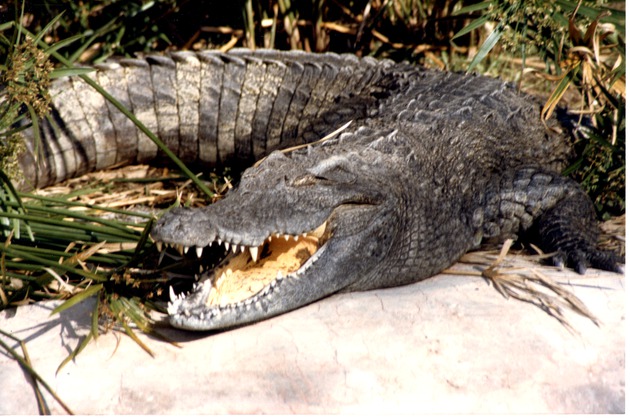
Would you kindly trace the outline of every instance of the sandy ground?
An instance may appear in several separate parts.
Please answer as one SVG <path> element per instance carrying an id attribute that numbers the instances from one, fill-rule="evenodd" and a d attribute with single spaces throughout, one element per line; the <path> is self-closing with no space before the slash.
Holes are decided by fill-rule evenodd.
<path id="1" fill-rule="evenodd" d="M 600 327 L 585 318 L 565 310 L 574 332 L 534 305 L 504 298 L 480 277 L 443 274 L 417 284 L 393 289 L 338 295 L 268 321 L 225 332 L 210 334 L 196 334 L 165 328 L 160 331 L 181 344 L 180 348 L 140 334 L 156 355 L 152 358 L 126 335 L 114 332 L 102 335 L 56 375 L 56 368 L 87 332 L 91 301 L 51 317 L 49 312 L 58 302 L 36 304 L 0 312 L 0 328 L 24 340 L 35 368 L 76 414 L 97 414 L 355 413 L 359 414 L 444 413 L 625 413 L 625 276 L 590 269 L 585 276 L 538 266 L 538 270 L 549 276 L 579 297 L 600 322 Z M 0 355 L 0 414 L 38 414 L 34 390 L 17 362 L 2 351 Z M 63 414 L 63 410 L 44 390 L 44 396 L 53 414 Z"/>

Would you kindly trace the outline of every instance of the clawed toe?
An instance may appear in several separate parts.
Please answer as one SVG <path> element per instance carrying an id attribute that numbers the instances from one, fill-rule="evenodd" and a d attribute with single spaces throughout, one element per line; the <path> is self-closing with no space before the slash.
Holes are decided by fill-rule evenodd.
<path id="1" fill-rule="evenodd" d="M 623 260 L 611 252 L 599 250 L 594 250 L 590 252 L 584 252 L 576 250 L 572 252 L 558 251 L 552 258 L 552 265 L 562 268 L 566 266 L 572 268 L 581 275 L 585 274 L 588 267 L 624 274 L 619 264 Z"/>

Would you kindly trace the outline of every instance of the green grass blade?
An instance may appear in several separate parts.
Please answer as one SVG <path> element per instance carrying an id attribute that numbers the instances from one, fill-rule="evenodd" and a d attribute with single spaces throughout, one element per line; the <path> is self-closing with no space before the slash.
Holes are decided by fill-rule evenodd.
<path id="1" fill-rule="evenodd" d="M 600 14 L 603 10 L 611 14 L 600 19 L 604 23 L 611 23 L 617 26 L 621 33 L 625 33 L 625 21 L 626 17 L 625 10 L 617 10 L 612 8 L 600 7 L 592 7 L 581 4 L 577 11 L 577 14 L 584 16 L 592 20 L 597 19 Z M 565 13 L 572 13 L 576 7 L 576 2 L 569 0 L 555 0 L 556 3 L 562 8 Z"/>
<path id="2" fill-rule="evenodd" d="M 557 105 L 564 94 L 569 87 L 574 76 L 574 71 L 576 68 L 575 66 L 574 68 L 567 70 L 564 75 L 560 81 L 556 86 L 553 92 L 548 99 L 543 108 L 541 112 L 541 117 L 545 120 L 549 119 L 552 115 Z"/>
<path id="3" fill-rule="evenodd" d="M 15 22 L 11 21 L 12 22 L 8 22 L 0 24 L 0 32 L 2 32 L 14 26 L 15 26 Z"/>
<path id="4" fill-rule="evenodd" d="M 82 301 L 97 293 L 103 289 L 103 284 L 99 284 L 90 286 L 81 292 L 75 295 L 51 311 L 51 316 L 69 308 Z"/>
<path id="5" fill-rule="evenodd" d="M 36 44 L 39 43 L 45 34 L 50 31 L 51 28 L 57 23 L 64 13 L 65 12 L 61 12 L 50 20 L 38 33 L 37 35 L 34 35 L 30 33 L 29 34 L 33 39 L 33 40 Z M 25 28 L 22 28 L 22 25 L 18 25 L 23 31 L 28 33 Z"/>
<path id="6" fill-rule="evenodd" d="M 57 401 L 68 414 L 74 414 L 70 408 L 63 402 L 56 393 L 43 379 L 34 369 L 30 363 L 25 358 L 21 356 L 2 340 L 0 340 L 0 346 L 17 361 L 21 368 L 27 372 L 48 391 L 53 398 Z M 5 332 L 0 329 L 0 334 L 4 335 L 22 344 L 22 341 Z"/>
<path id="7" fill-rule="evenodd" d="M 95 307 L 91 315 L 92 315 L 91 324 L 91 334 L 93 337 L 95 341 L 96 341 L 99 335 L 98 323 L 99 319 L 100 307 L 100 300 L 96 298 L 95 303 Z"/>
<path id="8" fill-rule="evenodd" d="M 50 55 L 51 53 L 71 44 L 79 39 L 83 38 L 85 36 L 82 34 L 77 34 L 79 35 L 72 36 L 58 42 L 52 45 L 44 50 L 45 53 Z"/>
<path id="9" fill-rule="evenodd" d="M 119 230 L 119 227 L 112 228 L 103 223 L 102 226 L 91 224 L 74 222 L 43 216 L 37 216 L 29 214 L 19 214 L 8 212 L 0 212 L 0 217 L 6 217 L 20 219 L 30 222 L 36 222 L 40 223 L 44 226 L 53 226 L 69 228 L 70 230 L 83 231 L 91 233 L 111 234 L 113 236 L 135 241 L 138 239 L 138 232 L 131 229 L 127 232 L 123 232 Z"/>
<path id="10" fill-rule="evenodd" d="M 128 336 L 133 340 L 146 352 L 153 358 L 154 354 L 148 346 L 141 341 L 129 326 L 125 319 L 127 317 L 133 320 L 138 316 L 125 304 L 126 298 L 112 298 L 109 303 L 109 306 L 114 316 L 118 321 Z"/>
<path id="11" fill-rule="evenodd" d="M 465 27 L 463 28 L 452 37 L 453 40 L 466 34 L 484 25 L 488 21 L 490 17 L 487 15 L 485 15 L 478 18 Z"/>
<path id="12" fill-rule="evenodd" d="M 150 233 L 156 219 L 151 219 L 146 225 L 138 242 L 133 256 L 134 260 L 138 258 L 142 249 L 144 248 L 148 241 L 150 236 Z"/>
<path id="13" fill-rule="evenodd" d="M 6 174 L 2 171 L 0 171 L 0 180 L 1 188 L 6 195 L 8 195 L 11 201 L 17 203 L 16 212 L 23 215 L 27 212 L 26 211 L 19 194 Z M 20 237 L 20 232 L 21 224 L 18 219 L 14 219 L 9 216 L 4 216 L 13 221 L 14 235 L 18 240 Z M 26 223 L 25 227 L 31 241 L 34 241 L 33 233 L 30 226 Z M 4 208 L 8 214 L 13 213 L 8 208 Z"/>
<path id="14" fill-rule="evenodd" d="M 495 3 L 495 1 L 493 0 L 489 0 L 491 1 L 486 1 L 470 5 L 462 8 L 454 12 L 453 13 L 454 16 L 465 14 L 485 9 Z"/>
<path id="15" fill-rule="evenodd" d="M 135 217 L 140 218 L 150 219 L 152 216 L 148 214 L 126 210 L 91 204 L 67 200 L 62 198 L 51 197 L 47 197 L 25 192 L 19 193 L 23 197 L 38 200 L 44 203 L 48 203 L 59 204 L 65 207 L 85 207 L 90 209 Z"/>
<path id="16" fill-rule="evenodd" d="M 53 70 L 50 74 L 51 79 L 69 76 L 75 76 L 79 75 L 86 74 L 96 71 L 93 67 L 72 67 L 70 68 L 60 68 Z"/>
<path id="17" fill-rule="evenodd" d="M 500 22 L 484 42 L 477 53 L 474 57 L 467 69 L 467 72 L 471 72 L 488 54 L 500 39 L 503 34 L 504 29 L 504 25 Z"/>
<path id="18" fill-rule="evenodd" d="M 84 337 L 80 341 L 75 348 L 59 365 L 54 375 L 58 375 L 61 370 L 65 365 L 76 357 L 87 345 L 93 338 L 92 331 Z"/>

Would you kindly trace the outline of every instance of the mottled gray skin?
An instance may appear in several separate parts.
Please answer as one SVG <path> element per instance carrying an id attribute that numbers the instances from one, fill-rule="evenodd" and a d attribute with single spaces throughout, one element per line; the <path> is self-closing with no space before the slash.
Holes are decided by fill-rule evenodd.
<path id="1" fill-rule="evenodd" d="M 496 241 L 528 234 L 546 251 L 557 252 L 554 264 L 569 264 L 581 273 L 589 266 L 618 271 L 614 255 L 596 249 L 597 229 L 592 204 L 576 183 L 557 174 L 568 159 L 567 136 L 554 120 L 546 127 L 539 121 L 540 105 L 501 81 L 484 77 L 425 70 L 419 67 L 343 56 L 239 51 L 231 56 L 212 53 L 174 55 L 176 59 L 162 58 L 137 61 L 122 67 L 110 67 L 98 76 L 102 83 L 116 71 L 123 72 L 115 87 L 130 104 L 184 160 L 204 164 L 247 164 L 272 151 L 266 159 L 244 172 L 239 186 L 222 201 L 202 209 L 175 209 L 164 216 L 152 229 L 154 241 L 199 248 L 218 243 L 259 247 L 271 234 L 301 235 L 328 221 L 326 243 L 298 272 L 276 280 L 269 288 L 244 301 L 219 307 L 206 305 L 212 273 L 205 273 L 187 297 L 172 296 L 169 313 L 172 326 L 200 331 L 229 328 L 275 316 L 338 292 L 398 286 L 421 280 L 445 269 L 484 240 Z M 138 134 L 135 142 L 110 141 L 112 158 L 103 153 L 100 161 L 145 160 L 157 155 Z M 289 152 L 274 151 L 283 147 L 314 141 L 352 121 L 348 126 L 325 141 Z M 144 70 L 143 89 L 121 88 L 121 81 L 137 78 L 137 68 Z M 136 131 L 121 121 L 112 125 L 119 139 Z M 77 168 L 62 174 L 55 168 L 47 178 L 55 180 L 80 172 Z M 146 90 L 151 79 L 153 99 L 132 100 Z M 128 155 L 121 152 L 129 142 L 133 150 Z M 89 170 L 99 166 L 83 164 Z M 115 114 L 108 106 L 111 121 Z"/>

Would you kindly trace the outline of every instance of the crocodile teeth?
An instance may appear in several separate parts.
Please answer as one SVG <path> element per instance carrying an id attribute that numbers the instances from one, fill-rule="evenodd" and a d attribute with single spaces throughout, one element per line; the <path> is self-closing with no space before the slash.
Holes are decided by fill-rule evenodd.
<path id="1" fill-rule="evenodd" d="M 175 302 L 173 301 L 177 300 L 177 295 L 176 295 L 172 286 L 169 286 L 169 297 L 171 302 Z"/>
<path id="2" fill-rule="evenodd" d="M 225 242 L 224 244 L 226 251 L 229 251 L 230 247 L 229 243 Z"/>
<path id="3" fill-rule="evenodd" d="M 188 246 L 184 246 L 183 249 L 183 253 L 186 254 L 187 254 L 190 248 Z"/>
<path id="4" fill-rule="evenodd" d="M 236 253 L 237 251 L 237 246 L 236 244 L 232 244 L 231 247 L 233 253 Z"/>
<path id="5" fill-rule="evenodd" d="M 215 286 L 218 287 L 222 284 L 226 277 L 232 275 L 232 270 L 228 268 L 225 272 L 223 272 L 219 278 L 215 280 Z"/>
<path id="6" fill-rule="evenodd" d="M 196 252 L 197 258 L 201 258 L 203 252 L 203 248 L 201 247 L 196 247 Z"/>
<path id="7" fill-rule="evenodd" d="M 158 266 L 162 264 L 161 263 L 165 254 L 166 254 L 166 249 L 164 249 L 160 251 L 160 255 L 158 261 Z"/>
<path id="8" fill-rule="evenodd" d="M 249 251 L 251 255 L 251 257 L 254 263 L 257 262 L 258 256 L 259 247 L 249 247 Z"/>
<path id="9" fill-rule="evenodd" d="M 163 248 L 163 243 L 161 242 L 156 242 L 155 244 L 158 251 L 159 252 L 161 252 Z"/>

